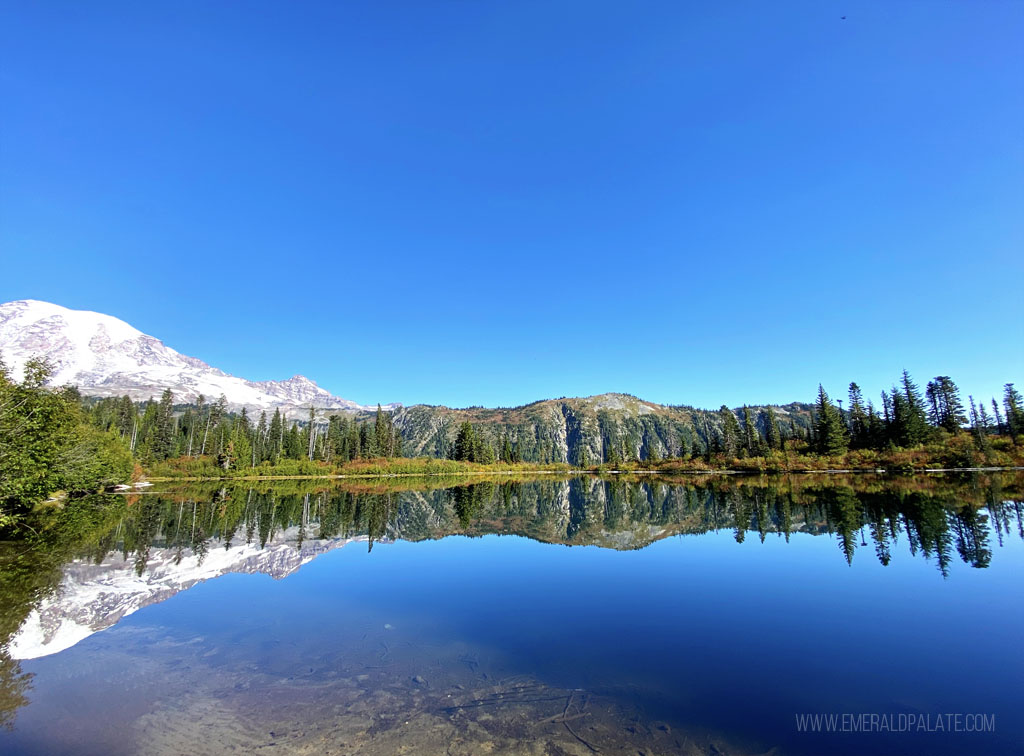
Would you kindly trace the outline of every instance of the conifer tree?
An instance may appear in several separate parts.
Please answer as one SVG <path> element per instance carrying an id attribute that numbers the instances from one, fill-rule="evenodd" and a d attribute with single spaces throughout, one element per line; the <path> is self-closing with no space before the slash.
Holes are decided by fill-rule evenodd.
<path id="1" fill-rule="evenodd" d="M 283 452 L 283 443 L 284 435 L 283 420 L 279 408 L 276 408 L 268 430 L 268 442 L 266 450 L 266 459 L 275 464 L 281 459 Z"/>
<path id="2" fill-rule="evenodd" d="M 759 431 L 757 430 L 753 414 L 749 408 L 745 404 L 742 409 L 744 424 L 743 429 L 744 439 L 744 443 L 748 456 L 757 456 L 760 437 Z"/>
<path id="3" fill-rule="evenodd" d="M 1006 431 L 1005 426 L 998 401 L 993 397 L 991 401 L 995 422 L 996 422 L 997 432 L 1000 435 L 1004 435 Z"/>
<path id="4" fill-rule="evenodd" d="M 722 450 L 725 455 L 729 457 L 736 457 L 739 448 L 740 430 L 738 422 L 733 412 L 723 404 L 719 411 L 722 422 Z"/>
<path id="5" fill-rule="evenodd" d="M 769 449 L 774 450 L 782 449 L 782 440 L 780 431 L 774 411 L 770 406 L 766 410 L 766 442 Z"/>
<path id="6" fill-rule="evenodd" d="M 950 433 L 958 433 L 967 419 L 959 395 L 959 390 L 950 377 L 946 376 L 939 376 L 927 384 L 926 395 L 929 405 L 929 419 L 932 425 L 943 428 Z"/>
<path id="7" fill-rule="evenodd" d="M 849 387 L 849 428 L 851 439 L 851 445 L 855 448 L 862 448 L 868 445 L 868 418 L 861 390 L 856 382 L 850 382 Z"/>
<path id="8" fill-rule="evenodd" d="M 293 422 L 285 438 L 283 454 L 287 459 L 298 460 L 303 458 L 304 452 L 301 435 L 299 431 L 297 423 Z"/>
<path id="9" fill-rule="evenodd" d="M 167 459 L 172 455 L 175 437 L 175 427 L 173 415 L 173 392 L 169 389 L 165 389 L 157 407 L 152 439 L 150 443 L 150 451 L 154 459 L 161 460 Z"/>
<path id="10" fill-rule="evenodd" d="M 473 461 L 477 443 L 474 429 L 469 421 L 466 421 L 460 426 L 453 449 L 453 459 L 460 461 Z"/>
<path id="11" fill-rule="evenodd" d="M 266 446 L 266 438 L 268 433 L 268 429 L 266 412 L 262 410 L 259 421 L 254 431 L 253 442 L 253 449 L 256 461 L 261 462 L 265 460 Z"/>
<path id="12" fill-rule="evenodd" d="M 815 431 L 815 449 L 818 454 L 829 456 L 837 456 L 846 452 L 849 442 L 846 426 L 839 413 L 838 409 L 833 405 L 823 388 L 819 383 L 819 392 L 816 404 Z"/>
<path id="13" fill-rule="evenodd" d="M 904 369 L 901 380 L 901 395 L 905 401 L 903 405 L 904 413 L 900 420 L 900 445 L 908 447 L 923 443 L 927 436 L 928 431 L 924 403 L 917 386 L 912 380 L 908 372 Z"/>
<path id="14" fill-rule="evenodd" d="M 1013 383 L 1007 383 L 1004 387 L 1004 405 L 1007 428 L 1013 442 L 1016 446 L 1021 435 L 1024 435 L 1024 400 L 1018 390 L 1016 390 Z"/>
<path id="15" fill-rule="evenodd" d="M 980 412 L 973 399 L 973 396 L 969 396 L 971 428 L 975 438 L 977 448 L 983 452 L 987 452 L 989 448 L 988 431 L 985 411 L 982 403 Z"/>
<path id="16" fill-rule="evenodd" d="M 130 438 L 134 425 L 137 420 L 137 414 L 135 406 L 129 396 L 125 395 L 121 399 L 118 406 L 117 423 L 117 431 L 122 439 Z"/>

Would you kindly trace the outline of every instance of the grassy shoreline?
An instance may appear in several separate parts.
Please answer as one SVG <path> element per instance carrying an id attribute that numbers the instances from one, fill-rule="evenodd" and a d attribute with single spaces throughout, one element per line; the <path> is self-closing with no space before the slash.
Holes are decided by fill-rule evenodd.
<path id="1" fill-rule="evenodd" d="M 952 464 L 947 455 L 930 453 L 929 449 L 899 450 L 886 453 L 853 452 L 837 457 L 820 457 L 794 453 L 741 459 L 724 458 L 676 460 L 576 467 L 561 463 L 552 464 L 508 463 L 484 464 L 427 458 L 372 459 L 336 465 L 321 462 L 289 461 L 280 464 L 222 470 L 209 458 L 180 458 L 139 470 L 136 479 L 152 482 L 194 481 L 330 479 L 416 478 L 591 474 L 606 475 L 635 474 L 658 475 L 729 475 L 756 474 L 766 475 L 858 473 L 897 474 L 980 472 L 1024 469 L 1024 457 L 1015 446 L 1010 452 L 992 455 L 987 459 L 967 458 L 962 461 L 975 464 Z"/>

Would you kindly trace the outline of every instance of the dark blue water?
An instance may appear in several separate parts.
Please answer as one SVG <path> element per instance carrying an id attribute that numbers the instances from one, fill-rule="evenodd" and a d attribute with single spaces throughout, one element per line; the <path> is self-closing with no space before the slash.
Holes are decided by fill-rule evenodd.
<path id="1" fill-rule="evenodd" d="M 582 691 L 618 711 L 625 720 L 639 722 L 678 753 L 711 752 L 756 753 L 775 747 L 784 754 L 897 754 L 1022 753 L 1024 726 L 1017 715 L 1024 703 L 1024 652 L 1022 648 L 1024 543 L 1017 534 L 998 534 L 985 523 L 993 555 L 983 569 L 953 558 L 942 575 L 935 558 L 912 552 L 907 534 L 898 534 L 887 566 L 876 559 L 869 536 L 850 563 L 833 533 L 749 534 L 738 544 L 734 529 L 660 537 L 636 551 L 542 542 L 515 535 L 452 536 L 417 542 L 351 543 L 321 554 L 280 580 L 261 574 L 224 574 L 150 605 L 59 653 L 21 662 L 34 676 L 31 703 L 18 713 L 14 733 L 0 737 L 0 748 L 13 753 L 146 752 L 146 732 L 165 737 L 158 723 L 139 729 L 137 721 L 166 706 L 163 696 L 186 699 L 190 686 L 215 679 L 209 699 L 227 702 L 245 694 L 247 674 L 287 699 L 291 687 L 273 688 L 268 679 L 317 687 L 320 702 L 330 699 L 335 679 L 348 679 L 362 667 L 376 675 L 382 668 L 415 698 L 420 686 L 428 700 L 408 699 L 434 716 L 448 684 L 453 692 L 506 679 L 529 679 L 556 691 Z M 814 713 L 887 717 L 947 722 L 995 724 L 995 732 L 799 732 L 796 717 Z M 626 735 L 591 744 L 608 753 L 630 752 Z M 184 746 L 180 738 L 148 743 L 154 753 Z M 375 752 L 353 741 L 337 752 Z M 576 722 L 613 718 L 612 708 Z M 524 729 L 519 739 L 546 737 Z M 229 736 L 210 725 L 213 740 Z"/>

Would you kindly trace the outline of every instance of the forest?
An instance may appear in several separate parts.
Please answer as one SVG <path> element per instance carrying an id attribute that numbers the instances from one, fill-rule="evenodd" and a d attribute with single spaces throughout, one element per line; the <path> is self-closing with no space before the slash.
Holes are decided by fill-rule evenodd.
<path id="1" fill-rule="evenodd" d="M 286 419 L 279 410 L 253 418 L 247 411 L 229 412 L 226 397 L 177 405 L 170 389 L 143 403 L 121 398 L 83 398 L 74 387 L 48 387 L 49 367 L 33 360 L 17 382 L 0 363 L 0 527 L 8 525 L 52 495 L 90 492 L 145 477 L 221 477 L 352 474 L 434 474 L 470 470 L 538 467 L 536 459 L 524 459 L 522 439 L 501 426 L 463 421 L 454 433 L 454 442 L 430 455 L 451 461 L 406 458 L 402 430 L 391 413 L 378 409 L 368 418 L 311 409 L 304 421 Z M 642 435 L 628 444 L 602 426 L 599 453 L 590 458 L 586 446 L 572 452 L 575 468 L 596 471 L 652 469 L 663 471 L 732 470 L 770 472 L 830 469 L 885 469 L 903 473 L 927 467 L 1021 466 L 1024 429 L 1024 401 L 1013 383 L 1006 383 L 1002 398 L 979 403 L 972 395 L 965 400 L 951 377 L 938 375 L 922 390 L 905 370 L 891 389 L 881 392 L 879 405 L 864 397 L 857 383 L 850 383 L 845 407 L 819 386 L 809 424 L 780 420 L 773 408 L 693 412 L 692 429 L 671 444 L 661 436 Z M 568 470 L 569 464 L 546 466 Z"/>

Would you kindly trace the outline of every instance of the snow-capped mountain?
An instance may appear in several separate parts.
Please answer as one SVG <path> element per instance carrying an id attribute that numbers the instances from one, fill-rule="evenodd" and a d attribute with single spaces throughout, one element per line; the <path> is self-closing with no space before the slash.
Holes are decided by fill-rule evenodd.
<path id="1" fill-rule="evenodd" d="M 176 402 L 194 402 L 201 393 L 211 402 L 224 394 L 231 409 L 265 410 L 279 408 L 294 416 L 313 407 L 331 410 L 356 410 L 368 409 L 352 401 L 336 397 L 300 374 L 283 381 L 251 381 L 225 373 L 198 359 L 181 354 L 113 316 L 87 311 L 79 311 L 37 300 L 19 300 L 0 305 L 0 357 L 16 377 L 20 377 L 26 361 L 34 357 L 46 358 L 54 368 L 51 385 L 73 384 L 88 396 L 131 396 L 135 401 L 158 397 L 167 387 L 174 392 Z"/>
<path id="2" fill-rule="evenodd" d="M 133 557 L 126 560 L 121 553 L 112 554 L 98 564 L 88 560 L 77 560 L 65 566 L 63 578 L 57 592 L 29 614 L 11 641 L 8 650 L 13 659 L 29 659 L 49 655 L 69 648 L 93 634 L 114 625 L 123 618 L 144 607 L 161 602 L 199 583 L 229 573 L 266 574 L 277 580 L 286 577 L 319 555 L 355 541 L 365 541 L 366 537 L 298 540 L 298 525 L 279 533 L 261 549 L 258 544 L 241 544 L 228 549 L 216 545 L 201 555 L 188 551 L 183 554 L 172 548 L 154 548 L 150 552 L 145 571 L 138 575 Z"/>

